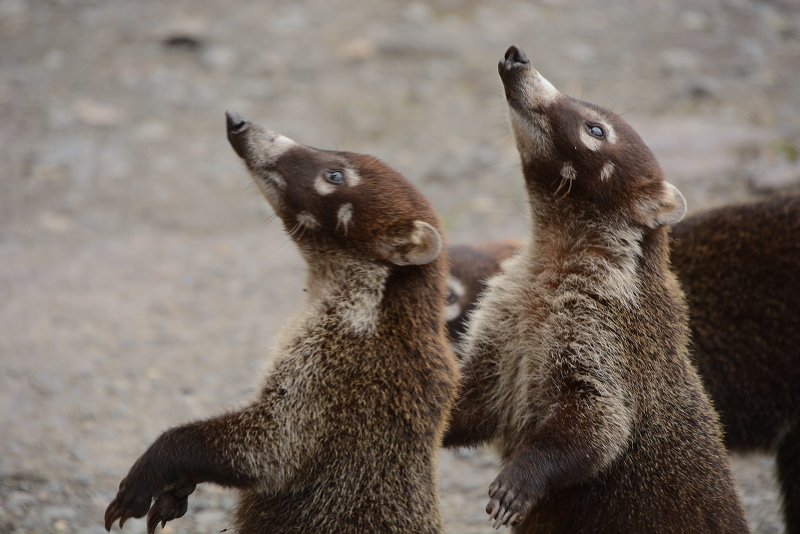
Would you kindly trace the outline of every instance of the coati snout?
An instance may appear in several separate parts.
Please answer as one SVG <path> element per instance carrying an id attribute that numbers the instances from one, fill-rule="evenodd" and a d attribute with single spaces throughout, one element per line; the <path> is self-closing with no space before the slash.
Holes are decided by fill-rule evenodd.
<path id="1" fill-rule="evenodd" d="M 244 161 L 254 181 L 282 221 L 287 232 L 306 255 L 319 255 L 335 250 L 401 265 L 424 265 L 435 259 L 441 250 L 442 240 L 435 227 L 437 219 L 429 207 L 421 202 L 409 183 L 398 173 L 374 157 L 347 152 L 324 150 L 309 147 L 244 119 L 236 113 L 226 112 L 228 138 L 235 151 Z"/>

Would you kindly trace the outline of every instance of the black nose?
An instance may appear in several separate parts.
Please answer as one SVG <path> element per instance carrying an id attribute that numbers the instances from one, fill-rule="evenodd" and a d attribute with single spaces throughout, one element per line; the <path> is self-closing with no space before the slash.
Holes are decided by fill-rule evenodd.
<path id="1" fill-rule="evenodd" d="M 246 157 L 247 136 L 239 135 L 246 131 L 250 123 L 234 112 L 226 111 L 226 116 L 227 136 L 230 143 L 237 154 L 242 158 Z"/>
<path id="2" fill-rule="evenodd" d="M 227 129 L 229 134 L 237 134 L 241 133 L 247 129 L 248 122 L 244 119 L 238 114 L 234 112 L 226 111 L 226 119 Z"/>
<path id="3" fill-rule="evenodd" d="M 501 74 L 514 70 L 527 68 L 530 64 L 528 59 L 523 51 L 517 45 L 512 45 L 506 52 L 503 60 L 499 61 L 499 70 Z"/>
<path id="4" fill-rule="evenodd" d="M 507 51 L 505 55 L 505 60 L 508 62 L 517 63 L 525 65 L 529 64 L 529 61 L 526 56 L 523 50 L 516 45 L 512 45 Z"/>

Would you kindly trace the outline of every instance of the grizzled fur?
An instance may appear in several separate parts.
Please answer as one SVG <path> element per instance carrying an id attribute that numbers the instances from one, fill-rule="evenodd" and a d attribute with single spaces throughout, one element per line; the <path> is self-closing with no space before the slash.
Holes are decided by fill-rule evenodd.
<path id="1" fill-rule="evenodd" d="M 424 196 L 399 174 L 370 156 L 312 149 L 228 113 L 228 138 L 308 263 L 308 293 L 304 309 L 282 333 L 273 352 L 274 364 L 256 401 L 240 410 L 168 430 L 134 464 L 106 513 L 106 529 L 115 521 L 148 514 L 148 530 L 186 513 L 187 497 L 198 483 L 211 482 L 241 490 L 234 522 L 239 533 L 364 532 L 438 533 L 442 528 L 437 496 L 436 455 L 457 386 L 458 370 L 446 340 L 443 322 L 446 267 L 436 215 Z"/>
<path id="2" fill-rule="evenodd" d="M 444 444 L 451 447 L 493 442 L 502 454 L 503 468 L 491 486 L 488 512 L 497 527 L 517 524 L 518 532 L 747 532 L 748 528 L 733 483 L 716 416 L 687 357 L 686 309 L 678 283 L 668 268 L 668 225 L 681 219 L 686 206 L 678 190 L 665 182 L 656 160 L 635 132 L 620 118 L 604 109 L 563 96 L 531 66 L 521 50 L 512 46 L 499 66 L 509 105 L 512 126 L 521 157 L 533 224 L 531 242 L 492 280 L 475 313 L 464 346 L 463 391 Z"/>

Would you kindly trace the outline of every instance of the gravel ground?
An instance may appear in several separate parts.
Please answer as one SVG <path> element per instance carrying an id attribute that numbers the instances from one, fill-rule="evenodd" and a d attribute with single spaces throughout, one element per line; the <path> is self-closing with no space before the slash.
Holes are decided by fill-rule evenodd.
<path id="1" fill-rule="evenodd" d="M 0 0 L 0 533 L 102 532 L 102 513 L 131 463 L 163 429 L 236 406 L 249 397 L 265 365 L 263 355 L 302 293 L 303 264 L 226 142 L 223 113 L 227 108 L 309 145 L 373 153 L 405 173 L 435 202 L 452 243 L 526 235 L 523 187 L 495 65 L 510 43 L 521 44 L 535 66 L 562 91 L 617 110 L 638 129 L 694 211 L 800 186 L 800 89 L 800 4 L 793 0 L 663 0 L 656 2 L 551 0 L 540 2 L 441 0 L 434 2 L 279 1 L 141 0 Z M 484 511 L 486 489 L 499 468 L 491 451 L 444 453 L 441 460 L 442 505 L 448 532 L 490 532 Z M 766 533 L 783 532 L 770 455 L 735 455 L 734 467 L 753 530 Z M 218 532 L 225 529 L 232 495 L 218 488 L 202 487 L 192 499 L 187 517 L 167 525 L 167 532 Z M 144 532 L 143 521 L 130 521 L 125 532 Z"/>

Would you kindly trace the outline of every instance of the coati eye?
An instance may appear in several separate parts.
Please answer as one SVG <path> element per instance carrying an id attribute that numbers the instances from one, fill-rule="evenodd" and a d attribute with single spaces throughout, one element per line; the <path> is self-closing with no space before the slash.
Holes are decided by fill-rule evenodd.
<path id="1" fill-rule="evenodd" d="M 456 294 L 453 290 L 449 289 L 448 289 L 446 297 L 446 305 L 450 306 L 451 305 L 456 303 L 458 298 Z"/>
<path id="2" fill-rule="evenodd" d="M 605 132 L 601 127 L 597 125 L 587 124 L 587 128 L 590 135 L 597 138 L 601 139 L 605 137 Z"/>
<path id="3" fill-rule="evenodd" d="M 325 172 L 325 177 L 326 181 L 332 184 L 336 185 L 340 185 L 344 183 L 344 175 L 342 171 L 336 170 L 331 171 L 330 169 Z"/>

